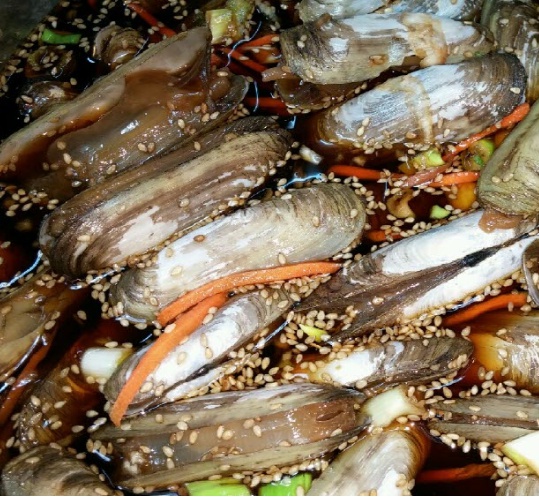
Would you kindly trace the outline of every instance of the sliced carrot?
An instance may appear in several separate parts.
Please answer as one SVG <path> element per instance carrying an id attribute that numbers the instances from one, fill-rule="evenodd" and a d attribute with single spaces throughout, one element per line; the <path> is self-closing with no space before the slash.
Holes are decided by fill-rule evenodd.
<path id="1" fill-rule="evenodd" d="M 335 175 L 342 176 L 356 177 L 359 180 L 379 180 L 386 175 L 381 171 L 358 166 L 346 165 L 333 165 L 328 168 L 328 173 L 334 173 Z M 392 175 L 393 178 L 397 179 L 403 175 Z"/>
<path id="2" fill-rule="evenodd" d="M 31 357 L 11 387 L 9 392 L 0 407 L 0 426 L 2 426 L 8 421 L 16 406 L 20 398 L 23 394 L 28 386 L 38 379 L 36 369 L 46 356 L 52 344 L 53 339 L 50 337 L 47 342 L 42 345 Z"/>
<path id="3" fill-rule="evenodd" d="M 236 51 L 222 46 L 219 50 L 223 53 L 236 60 L 241 64 L 250 69 L 260 74 L 267 69 L 267 67 L 252 60 L 247 56 Z"/>
<path id="4" fill-rule="evenodd" d="M 425 470 L 420 473 L 419 474 L 416 479 L 416 484 L 449 483 L 475 478 L 488 478 L 495 474 L 496 470 L 492 464 L 488 463 L 480 463 L 478 464 L 470 464 L 463 467 Z"/>
<path id="5" fill-rule="evenodd" d="M 405 187 L 411 187 L 428 184 L 434 180 L 439 174 L 443 174 L 449 166 L 449 164 L 437 167 L 425 169 L 418 172 L 412 175 L 405 179 L 402 186 Z"/>
<path id="6" fill-rule="evenodd" d="M 444 326 L 450 327 L 453 326 L 463 324 L 489 311 L 507 308 L 511 304 L 516 307 L 520 307 L 526 304 L 527 300 L 527 294 L 523 292 L 519 293 L 513 293 L 503 294 L 469 306 L 448 316 L 443 320 Z"/>
<path id="7" fill-rule="evenodd" d="M 365 235 L 369 240 L 375 243 L 379 243 L 387 241 L 390 236 L 393 240 L 397 240 L 403 237 L 398 233 L 388 233 L 383 230 L 372 230 L 366 232 Z"/>
<path id="8" fill-rule="evenodd" d="M 469 210 L 477 199 L 476 194 L 476 182 L 471 182 L 469 183 L 464 183 L 457 186 L 455 194 L 447 192 L 446 194 L 449 204 L 455 209 L 459 209 L 463 211 Z"/>
<path id="9" fill-rule="evenodd" d="M 451 153 L 444 155 L 443 160 L 447 162 L 451 160 L 463 151 L 468 149 L 473 143 L 499 131 L 499 130 L 511 127 L 523 120 L 528 113 L 530 108 L 527 102 L 516 107 L 511 114 L 510 114 L 497 123 L 457 144 Z"/>
<path id="10" fill-rule="evenodd" d="M 270 45 L 279 41 L 279 36 L 275 33 L 265 35 L 248 41 L 237 46 L 236 49 L 242 51 L 249 48 L 257 47 L 261 47 L 265 45 Z"/>
<path id="11" fill-rule="evenodd" d="M 146 22 L 152 27 L 158 30 L 160 34 L 164 36 L 169 38 L 175 36 L 177 33 L 173 30 L 163 25 L 163 23 L 159 21 L 149 12 L 141 5 L 135 2 L 130 2 L 125 4 L 138 15 Z"/>
<path id="12" fill-rule="evenodd" d="M 434 187 L 447 186 L 462 184 L 467 183 L 476 182 L 479 176 L 479 171 L 462 171 L 450 173 L 443 175 L 441 181 L 435 181 L 428 183 L 428 186 Z"/>
<path id="13" fill-rule="evenodd" d="M 149 375 L 153 372 L 165 357 L 188 336 L 198 328 L 212 307 L 220 307 L 227 301 L 227 295 L 219 292 L 201 301 L 192 309 L 177 319 L 174 328 L 171 332 L 161 334 L 137 365 L 121 390 L 109 414 L 110 419 L 116 426 L 120 425 L 122 419 L 130 404 L 137 394 Z"/>
<path id="14" fill-rule="evenodd" d="M 163 326 L 172 321 L 175 317 L 184 312 L 200 301 L 218 293 L 225 292 L 229 292 L 235 288 L 247 285 L 266 284 L 306 276 L 321 274 L 330 274 L 335 272 L 342 268 L 340 264 L 332 262 L 308 262 L 290 265 L 264 269 L 241 272 L 229 275 L 210 282 L 196 289 L 186 293 L 160 311 L 157 317 L 158 322 Z"/>

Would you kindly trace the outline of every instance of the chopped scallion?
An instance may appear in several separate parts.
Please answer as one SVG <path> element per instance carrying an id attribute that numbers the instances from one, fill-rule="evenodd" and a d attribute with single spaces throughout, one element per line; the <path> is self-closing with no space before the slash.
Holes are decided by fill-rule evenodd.
<path id="1" fill-rule="evenodd" d="M 190 482 L 185 484 L 188 491 L 191 496 L 248 496 L 252 495 L 248 487 L 237 480 L 233 478 L 223 478 L 218 480 L 206 480 Z"/>
<path id="2" fill-rule="evenodd" d="M 259 490 L 259 496 L 286 496 L 305 495 L 310 489 L 312 482 L 312 473 L 304 472 L 293 476 L 285 476 L 279 481 L 262 485 Z"/>
<path id="3" fill-rule="evenodd" d="M 81 38 L 81 33 L 72 33 L 66 32 L 56 31 L 46 28 L 43 32 L 41 38 L 43 42 L 50 44 L 61 45 L 59 44 L 68 45 L 78 44 Z"/>
<path id="4" fill-rule="evenodd" d="M 440 206 L 436 205 L 433 205 L 431 209 L 430 214 L 430 218 L 433 219 L 443 219 L 449 216 L 450 215 L 450 211 Z"/>

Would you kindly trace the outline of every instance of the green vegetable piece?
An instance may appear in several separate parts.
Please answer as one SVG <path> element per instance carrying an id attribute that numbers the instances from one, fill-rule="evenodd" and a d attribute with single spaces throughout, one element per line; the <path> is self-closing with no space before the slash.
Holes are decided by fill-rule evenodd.
<path id="1" fill-rule="evenodd" d="M 212 36 L 212 44 L 220 43 L 224 42 L 226 38 L 230 38 L 235 39 L 238 31 L 238 28 L 234 14 L 231 10 L 227 8 L 211 10 L 206 12 L 206 20 L 209 26 Z"/>
<path id="2" fill-rule="evenodd" d="M 56 31 L 46 28 L 45 28 L 43 32 L 41 37 L 42 41 L 49 44 L 61 45 L 69 45 L 78 44 L 81 38 L 81 33 L 73 33 Z"/>
<path id="3" fill-rule="evenodd" d="M 480 157 L 484 165 L 488 161 L 494 152 L 495 148 L 494 141 L 490 139 L 482 139 L 471 145 L 470 150 L 473 154 Z"/>
<path id="4" fill-rule="evenodd" d="M 444 161 L 441 155 L 439 150 L 435 148 L 432 148 L 428 150 L 415 155 L 411 162 L 418 169 L 429 168 L 436 167 L 444 165 Z"/>
<path id="5" fill-rule="evenodd" d="M 431 209 L 430 214 L 430 218 L 433 219 L 443 219 L 449 216 L 450 215 L 450 211 L 440 206 L 436 205 L 433 205 Z"/>
<path id="6" fill-rule="evenodd" d="M 328 333 L 326 331 L 315 327 L 302 324 L 298 325 L 304 333 L 311 337 L 314 337 L 317 342 L 318 342 L 322 341 L 322 337 Z"/>
<path id="7" fill-rule="evenodd" d="M 239 483 L 235 478 L 223 478 L 218 480 L 205 480 L 186 483 L 185 484 L 190 496 L 252 496 L 250 489 L 246 485 Z"/>
<path id="8" fill-rule="evenodd" d="M 255 7 L 255 2 L 252 0 L 227 0 L 226 4 L 226 8 L 230 9 L 234 13 L 238 27 L 245 25 L 251 17 Z"/>
<path id="9" fill-rule="evenodd" d="M 280 481 L 262 485 L 259 489 L 259 496 L 293 496 L 298 495 L 298 490 L 300 486 L 304 490 L 299 494 L 304 495 L 311 489 L 312 479 L 312 474 L 307 472 L 297 474 L 292 477 L 288 476 L 284 476 Z"/>

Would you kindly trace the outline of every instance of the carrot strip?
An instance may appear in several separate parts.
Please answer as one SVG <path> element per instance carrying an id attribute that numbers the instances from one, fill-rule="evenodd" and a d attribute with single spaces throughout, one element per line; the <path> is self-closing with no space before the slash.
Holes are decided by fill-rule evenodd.
<path id="1" fill-rule="evenodd" d="M 275 33 L 273 33 L 256 38 L 241 44 L 236 47 L 236 49 L 241 50 L 256 47 L 260 47 L 266 45 L 270 45 L 279 41 L 279 36 Z"/>
<path id="2" fill-rule="evenodd" d="M 445 326 L 449 327 L 462 324 L 492 310 L 503 309 L 507 308 L 511 304 L 514 306 L 522 306 L 526 304 L 527 300 L 527 294 L 523 292 L 514 294 L 513 293 L 503 294 L 475 304 L 473 304 L 446 317 L 443 322 Z"/>
<path id="3" fill-rule="evenodd" d="M 8 421 L 20 398 L 25 391 L 27 386 L 34 380 L 31 376 L 36 374 L 36 369 L 38 366 L 46 356 L 52 344 L 52 337 L 36 351 L 29 360 L 11 387 L 11 388 L 0 408 L 0 426 L 2 426 Z"/>
<path id="4" fill-rule="evenodd" d="M 448 483 L 475 478 L 490 478 L 496 471 L 492 464 L 488 463 L 484 463 L 482 464 L 470 464 L 463 467 L 426 470 L 422 471 L 416 478 L 416 484 Z"/>
<path id="5" fill-rule="evenodd" d="M 512 113 L 502 119 L 497 123 L 476 134 L 469 137 L 456 145 L 453 151 L 443 157 L 444 162 L 452 159 L 461 152 L 468 149 L 472 144 L 490 135 L 495 133 L 501 129 L 507 128 L 515 125 L 519 122 L 523 120 L 528 113 L 530 108 L 529 103 L 524 103 L 515 108 Z"/>
<path id="6" fill-rule="evenodd" d="M 440 174 L 445 172 L 450 165 L 448 164 L 434 168 L 430 168 L 420 171 L 405 179 L 403 183 L 402 187 L 412 187 L 427 184 L 431 182 Z"/>
<path id="7" fill-rule="evenodd" d="M 388 236 L 395 240 L 402 238 L 402 236 L 398 233 L 387 233 L 383 230 L 372 230 L 365 233 L 365 236 L 371 241 L 375 243 L 379 243 L 388 241 Z"/>
<path id="8" fill-rule="evenodd" d="M 381 179 L 383 175 L 382 171 L 370 169 L 364 167 L 347 165 L 333 165 L 328 168 L 328 173 L 334 173 L 335 175 L 342 176 L 356 177 L 360 180 L 376 180 Z"/>
<path id="9" fill-rule="evenodd" d="M 222 292 L 228 292 L 240 286 L 260 284 L 266 284 L 304 276 L 309 276 L 319 274 L 330 274 L 337 271 L 341 268 L 340 264 L 332 262 L 308 262 L 290 265 L 264 269 L 241 272 L 229 275 L 210 282 L 196 289 L 186 293 L 160 311 L 157 317 L 158 322 L 162 325 L 167 324 L 180 314 L 184 312 L 203 299 Z"/>
<path id="10" fill-rule="evenodd" d="M 159 21 L 149 12 L 141 5 L 135 2 L 132 2 L 125 4 L 152 27 L 157 29 L 160 33 L 162 35 L 166 37 L 172 37 L 176 35 L 175 31 L 163 25 L 163 23 Z"/>
<path id="11" fill-rule="evenodd" d="M 243 102 L 248 105 L 253 107 L 257 106 L 262 108 L 272 110 L 272 109 L 279 110 L 284 110 L 288 112 L 286 106 L 282 100 L 269 97 L 246 97 Z"/>
<path id="12" fill-rule="evenodd" d="M 161 334 L 137 365 L 121 390 L 109 414 L 111 421 L 118 427 L 128 407 L 137 394 L 147 378 L 167 355 L 171 351 L 198 328 L 212 307 L 220 307 L 227 301 L 226 293 L 219 293 L 211 296 L 200 302 L 191 310 L 178 318 L 175 322 L 175 327 L 171 332 Z"/>
<path id="13" fill-rule="evenodd" d="M 431 182 L 427 184 L 432 187 L 449 186 L 459 184 L 475 182 L 479 176 L 479 172 L 475 171 L 460 171 L 462 172 L 457 172 L 445 174 L 439 182 Z"/>
<path id="14" fill-rule="evenodd" d="M 246 56 L 234 50 L 225 47 L 221 47 L 219 50 L 227 55 L 232 58 L 236 60 L 241 64 L 257 73 L 261 73 L 267 69 L 267 67 L 254 61 L 250 59 Z"/>

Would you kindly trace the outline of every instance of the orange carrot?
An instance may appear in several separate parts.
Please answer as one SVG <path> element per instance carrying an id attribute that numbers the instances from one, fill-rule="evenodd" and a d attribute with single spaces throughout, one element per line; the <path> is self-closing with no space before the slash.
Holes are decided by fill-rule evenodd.
<path id="1" fill-rule="evenodd" d="M 445 326 L 449 327 L 462 324 L 479 316 L 487 312 L 494 310 L 507 308 L 510 304 L 521 307 L 527 303 L 527 294 L 523 292 L 521 293 L 513 293 L 503 294 L 475 304 L 473 304 L 446 317 L 443 322 Z"/>
<path id="2" fill-rule="evenodd" d="M 334 173 L 335 175 L 342 176 L 356 177 L 359 180 L 376 180 L 380 179 L 385 176 L 382 171 L 367 168 L 358 166 L 344 165 L 334 165 L 328 168 L 328 173 Z M 398 179 L 403 175 L 392 175 L 393 178 Z"/>
<path id="3" fill-rule="evenodd" d="M 391 237 L 394 241 L 403 237 L 398 233 L 387 233 L 383 230 L 372 230 L 366 232 L 365 235 L 369 240 L 375 243 L 379 243 L 383 242 L 388 241 L 388 237 Z"/>
<path id="4" fill-rule="evenodd" d="M 192 309 L 177 319 L 174 328 L 171 332 L 161 334 L 137 365 L 121 390 L 109 414 L 111 421 L 118 427 L 128 407 L 137 394 L 149 375 L 156 369 L 159 364 L 167 355 L 171 351 L 198 328 L 212 307 L 220 307 L 227 301 L 226 293 L 219 293 L 211 296 L 200 302 Z"/>
<path id="5" fill-rule="evenodd" d="M 448 164 L 437 167 L 425 169 L 418 172 L 410 176 L 404 180 L 402 187 L 412 187 L 427 184 L 431 182 L 440 174 L 445 172 L 449 166 Z"/>
<path id="6" fill-rule="evenodd" d="M 452 152 L 445 155 L 442 159 L 447 162 L 451 160 L 463 151 L 468 149 L 472 144 L 490 135 L 495 133 L 501 129 L 508 128 L 515 125 L 519 122 L 523 120 L 528 113 L 530 108 L 527 102 L 516 107 L 511 114 L 510 114 L 497 123 L 457 144 Z"/>
<path id="7" fill-rule="evenodd" d="M 167 324 L 180 314 L 184 312 L 203 299 L 222 292 L 228 292 L 240 286 L 271 283 L 299 277 L 320 274 L 330 274 L 337 271 L 341 268 L 340 264 L 332 262 L 306 262 L 285 266 L 241 272 L 229 275 L 210 282 L 196 289 L 186 293 L 160 311 L 157 317 L 157 319 L 161 325 Z"/>
<path id="8" fill-rule="evenodd" d="M 479 176 L 479 172 L 475 171 L 462 171 L 460 172 L 456 172 L 445 174 L 439 182 L 434 181 L 429 183 L 428 182 L 428 186 L 436 187 L 445 186 L 449 186 L 458 184 L 469 183 L 477 181 Z"/>
<path id="9" fill-rule="evenodd" d="M 425 470 L 420 473 L 419 474 L 416 479 L 416 484 L 448 483 L 475 478 L 488 478 L 497 472 L 491 463 L 483 463 L 481 464 L 470 464 L 463 467 L 455 468 L 449 468 Z"/>
<path id="10" fill-rule="evenodd" d="M 130 2 L 125 4 L 138 15 L 146 22 L 152 27 L 158 30 L 160 34 L 166 37 L 172 37 L 176 35 L 175 31 L 163 25 L 163 23 L 159 21 L 149 12 L 141 5 L 135 2 Z"/>
<path id="11" fill-rule="evenodd" d="M 248 41 L 237 46 L 236 49 L 241 50 L 239 51 L 246 49 L 256 47 L 261 47 L 265 45 L 270 45 L 279 41 L 279 36 L 275 33 L 265 35 Z"/>
<path id="12" fill-rule="evenodd" d="M 50 337 L 47 342 L 40 347 L 31 357 L 11 387 L 9 392 L 6 398 L 0 407 L 0 426 L 2 426 L 8 421 L 20 398 L 25 391 L 27 386 L 38 379 L 36 369 L 46 356 L 52 344 L 52 337 Z"/>
<path id="13" fill-rule="evenodd" d="M 267 69 L 267 67 L 252 60 L 248 57 L 234 50 L 222 46 L 219 50 L 230 57 L 236 60 L 241 64 L 250 69 L 260 74 Z"/>

